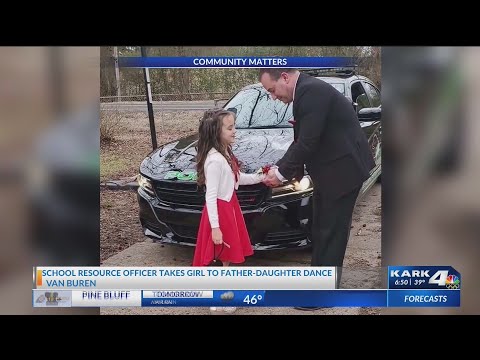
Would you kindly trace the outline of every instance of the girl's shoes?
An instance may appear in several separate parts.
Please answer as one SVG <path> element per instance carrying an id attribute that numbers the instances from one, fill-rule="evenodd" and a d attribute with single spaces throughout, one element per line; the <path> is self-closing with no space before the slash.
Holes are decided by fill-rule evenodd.
<path id="1" fill-rule="evenodd" d="M 213 314 L 225 313 L 229 313 L 230 314 L 235 312 L 236 311 L 236 307 L 210 307 L 210 312 Z"/>

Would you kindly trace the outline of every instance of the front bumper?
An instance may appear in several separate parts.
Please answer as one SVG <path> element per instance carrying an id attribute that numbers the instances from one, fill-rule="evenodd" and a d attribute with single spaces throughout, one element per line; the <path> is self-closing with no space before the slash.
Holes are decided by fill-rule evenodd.
<path id="1" fill-rule="evenodd" d="M 254 250 L 270 250 L 305 247 L 310 245 L 309 235 L 311 222 L 312 206 L 311 194 L 292 195 L 275 200 L 263 201 L 256 209 L 242 210 Z M 201 210 L 177 206 L 160 201 L 157 197 L 152 197 L 139 187 L 137 193 L 140 221 L 145 235 L 158 242 L 190 246 L 195 246 L 198 229 L 201 217 Z"/>

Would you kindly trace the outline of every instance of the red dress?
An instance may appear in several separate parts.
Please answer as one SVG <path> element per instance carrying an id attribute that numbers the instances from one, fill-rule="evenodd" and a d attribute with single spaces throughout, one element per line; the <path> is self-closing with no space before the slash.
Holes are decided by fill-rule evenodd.
<path id="1" fill-rule="evenodd" d="M 223 235 L 223 239 L 230 247 L 219 245 L 214 245 L 212 238 L 212 230 L 209 219 L 206 204 L 203 209 L 197 239 L 193 262 L 193 266 L 205 266 L 209 264 L 214 257 L 214 246 L 216 257 L 225 262 L 226 261 L 236 264 L 245 262 L 245 257 L 254 254 L 247 229 L 236 194 L 235 189 L 229 202 L 217 198 L 217 206 L 220 229 Z M 237 182 L 237 170 L 234 174 Z M 238 165 L 234 167 L 238 170 Z"/>

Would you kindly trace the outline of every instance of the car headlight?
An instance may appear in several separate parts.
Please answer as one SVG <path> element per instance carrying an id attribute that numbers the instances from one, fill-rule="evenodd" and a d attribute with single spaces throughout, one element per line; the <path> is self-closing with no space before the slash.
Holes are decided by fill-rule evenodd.
<path id="1" fill-rule="evenodd" d="M 147 193 L 152 196 L 156 196 L 155 195 L 152 184 L 150 179 L 147 178 L 140 174 L 138 176 L 138 183 L 141 188 Z"/>
<path id="2" fill-rule="evenodd" d="M 301 194 L 307 192 L 313 191 L 313 186 L 310 176 L 306 175 L 299 181 L 293 181 L 285 185 L 280 186 L 272 188 L 272 198 L 276 198 L 296 194 Z"/>

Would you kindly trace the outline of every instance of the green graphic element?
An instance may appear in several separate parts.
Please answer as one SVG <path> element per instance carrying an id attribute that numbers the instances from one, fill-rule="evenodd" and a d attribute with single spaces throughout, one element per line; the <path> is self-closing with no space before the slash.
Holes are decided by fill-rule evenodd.
<path id="1" fill-rule="evenodd" d="M 174 179 L 176 179 L 178 174 L 181 172 L 178 171 L 171 171 L 167 172 L 164 178 L 165 179 L 169 180 Z"/>
<path id="2" fill-rule="evenodd" d="M 196 181 L 197 179 L 197 175 L 196 171 L 191 170 L 187 170 L 183 172 L 179 171 L 170 171 L 166 173 L 164 179 L 171 180 L 176 179 L 186 181 Z"/>

